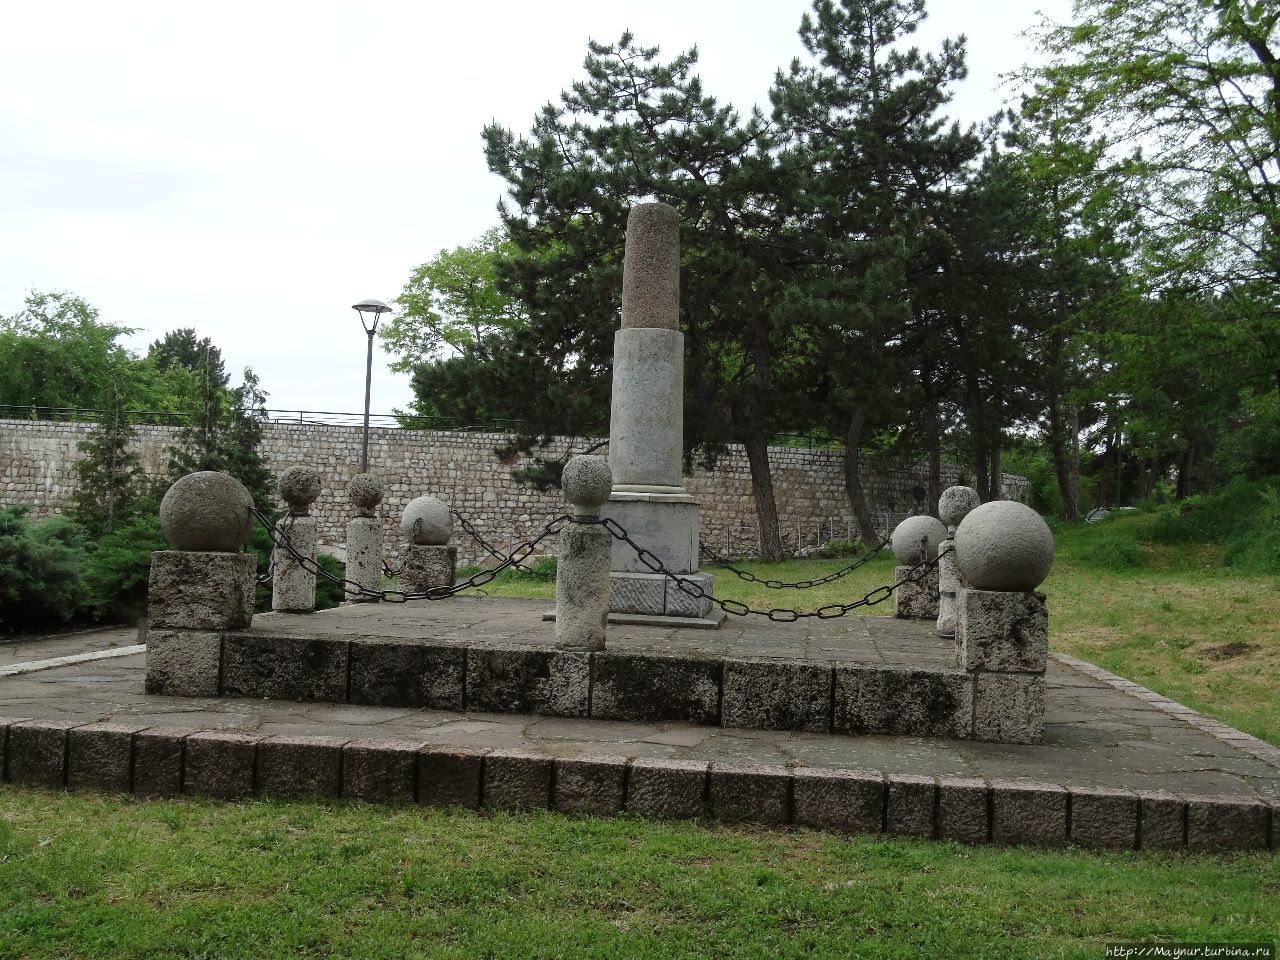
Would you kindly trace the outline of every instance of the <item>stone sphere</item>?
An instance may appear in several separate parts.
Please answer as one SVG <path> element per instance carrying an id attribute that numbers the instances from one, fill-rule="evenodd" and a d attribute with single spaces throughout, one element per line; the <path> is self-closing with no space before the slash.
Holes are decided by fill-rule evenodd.
<path id="1" fill-rule="evenodd" d="M 594 512 L 609 499 L 612 488 L 612 474 L 606 457 L 594 455 L 578 455 L 571 459 L 562 472 L 561 484 L 566 500 L 575 506 L 588 512 Z"/>
<path id="2" fill-rule="evenodd" d="M 932 559 L 937 557 L 938 545 L 948 537 L 947 528 L 937 519 L 928 515 L 919 515 L 906 518 L 896 527 L 891 536 L 891 547 L 899 564 L 913 566 L 920 563 L 921 540 L 926 540 L 927 559 Z"/>
<path id="3" fill-rule="evenodd" d="M 968 514 L 959 526 L 954 537 L 954 546 L 958 568 L 968 585 L 976 589 L 998 591 L 1030 591 L 1042 583 L 1052 568 L 1054 553 L 1054 540 L 1048 525 L 1032 508 L 1015 501 L 992 501 L 978 507 Z"/>
<path id="4" fill-rule="evenodd" d="M 381 480 L 375 474 L 363 473 L 353 477 L 349 486 L 349 496 L 350 500 L 362 514 L 371 514 L 383 498 L 383 488 Z"/>
<path id="5" fill-rule="evenodd" d="M 977 491 L 970 487 L 964 486 L 952 486 L 943 491 L 939 499 L 938 510 L 941 521 L 948 527 L 958 526 L 969 513 L 980 505 L 981 501 Z"/>
<path id="6" fill-rule="evenodd" d="M 240 481 L 223 472 L 203 471 L 186 475 L 177 480 L 164 495 L 159 510 L 159 518 L 165 538 L 176 550 L 193 551 L 237 552 L 248 541 L 253 517 L 249 510 L 253 506 L 250 494 Z"/>
<path id="7" fill-rule="evenodd" d="M 319 473 L 313 468 L 301 466 L 287 468 L 281 475 L 278 482 L 278 489 L 281 499 L 285 501 L 294 513 L 303 512 L 319 497 L 321 489 L 321 479 Z"/>
<path id="8" fill-rule="evenodd" d="M 449 505 L 433 496 L 426 495 L 414 499 L 406 506 L 400 526 L 401 534 L 411 543 L 421 545 L 447 545 L 452 537 L 453 522 Z"/>

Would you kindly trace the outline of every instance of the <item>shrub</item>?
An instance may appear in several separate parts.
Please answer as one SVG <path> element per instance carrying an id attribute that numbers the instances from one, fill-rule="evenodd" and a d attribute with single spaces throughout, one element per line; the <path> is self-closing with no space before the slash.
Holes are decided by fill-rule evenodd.
<path id="1" fill-rule="evenodd" d="M 153 551 L 170 549 L 161 531 L 158 514 L 150 513 L 138 516 L 101 537 L 85 563 L 85 577 L 87 590 L 86 605 L 95 619 L 113 622 L 136 621 L 145 614 L 149 573 Z"/>
<path id="2" fill-rule="evenodd" d="M 317 576 L 316 593 L 316 610 L 323 610 L 339 606 L 345 599 L 344 587 L 322 576 Z M 317 566 L 332 576 L 345 579 L 346 565 L 334 557 L 327 554 L 317 554 Z"/>
<path id="3" fill-rule="evenodd" d="M 29 521 L 26 507 L 0 508 L 0 631 L 36 628 L 67 623 L 76 615 L 84 599 L 84 586 L 81 572 L 84 561 L 84 548 L 79 531 L 69 517 L 55 516 L 36 522 Z"/>
<path id="4" fill-rule="evenodd" d="M 1138 529 L 1130 527 L 1125 529 L 1106 529 L 1090 531 L 1092 535 L 1084 538 L 1080 546 L 1075 552 L 1076 559 L 1083 564 L 1099 569 L 1119 571 L 1140 567 L 1146 564 L 1146 555 L 1137 538 Z"/>
<path id="5" fill-rule="evenodd" d="M 837 559 L 855 557 L 864 552 L 864 546 L 861 540 L 850 541 L 842 539 L 830 540 L 821 546 L 817 552 L 817 556 L 824 559 Z"/>

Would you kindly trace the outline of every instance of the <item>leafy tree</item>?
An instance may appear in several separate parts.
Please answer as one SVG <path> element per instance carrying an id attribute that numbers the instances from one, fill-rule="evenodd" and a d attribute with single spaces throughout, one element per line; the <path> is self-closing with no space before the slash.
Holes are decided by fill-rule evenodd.
<path id="1" fill-rule="evenodd" d="M 146 507 L 145 482 L 139 456 L 130 446 L 136 438 L 136 432 L 123 408 L 119 393 L 113 389 L 107 406 L 98 422 L 77 446 L 82 456 L 76 465 L 77 485 L 74 497 L 73 515 L 87 535 L 94 540 Z"/>

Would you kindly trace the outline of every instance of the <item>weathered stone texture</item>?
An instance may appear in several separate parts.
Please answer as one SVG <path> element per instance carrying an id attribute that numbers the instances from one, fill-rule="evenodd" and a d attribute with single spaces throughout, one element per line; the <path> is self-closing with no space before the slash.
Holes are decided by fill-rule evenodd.
<path id="1" fill-rule="evenodd" d="M 342 769 L 342 796 L 371 803 L 413 803 L 415 795 L 418 755 L 423 746 L 421 742 L 378 738 L 367 738 L 348 742 L 343 746 Z"/>
<path id="2" fill-rule="evenodd" d="M 223 799 L 232 799 L 252 794 L 254 787 L 254 772 L 256 745 L 259 738 L 255 736 L 221 732 L 202 732 L 186 737 L 182 789 L 184 793 Z"/>
<path id="3" fill-rule="evenodd" d="M 272 611 L 305 613 L 315 610 L 316 574 L 307 569 L 289 550 L 276 545 L 274 552 L 272 584 Z M 302 556 L 310 560 L 315 558 L 318 532 L 316 517 L 290 515 L 280 520 L 276 525 L 277 537 L 285 541 Z"/>
<path id="4" fill-rule="evenodd" d="M 1267 805 L 1259 801 L 1222 797 L 1187 797 L 1187 849 L 1210 851 L 1256 849 L 1266 847 L 1269 812 Z"/>
<path id="5" fill-rule="evenodd" d="M 647 816 L 690 819 L 701 817 L 705 810 L 709 764 L 704 761 L 641 758 L 633 761 L 629 774 L 626 803 L 626 809 L 635 814 Z"/>
<path id="6" fill-rule="evenodd" d="M 795 822 L 801 826 L 854 833 L 880 833 L 883 829 L 885 787 L 883 775 L 873 771 L 851 771 L 818 768 L 794 770 L 793 778 L 793 798 Z"/>
<path id="7" fill-rule="evenodd" d="M 719 701 L 722 666 L 719 661 L 677 657 L 619 655 L 606 653 L 592 655 L 593 685 L 591 710 L 592 716 L 603 719 L 651 721 L 675 721 L 706 725 L 718 724 L 719 718 Z"/>
<path id="8" fill-rule="evenodd" d="M 1084 846 L 1123 849 L 1133 849 L 1137 846 L 1139 802 L 1137 795 L 1129 791 L 1097 788 L 1072 788 L 1071 792 L 1071 842 Z"/>
<path id="9" fill-rule="evenodd" d="M 724 662 L 723 677 L 722 726 L 752 729 L 827 732 L 830 727 L 832 670 L 829 666 L 814 664 L 798 664 L 775 660 L 729 660 Z"/>
<path id="10" fill-rule="evenodd" d="M 605 650 L 611 585 L 609 569 L 612 537 L 602 526 L 573 524 L 561 531 L 561 542 L 555 587 L 557 645 L 561 650 Z M 574 463 L 585 458 L 575 458 Z"/>
<path id="11" fill-rule="evenodd" d="M 12 724 L 8 729 L 7 748 L 7 776 L 10 783 L 60 788 L 64 785 L 67 736 L 70 729 L 84 725 L 83 721 L 31 720 Z"/>
<path id="12" fill-rule="evenodd" d="M 886 831 L 895 834 L 929 837 L 934 835 L 934 813 L 937 796 L 937 783 L 933 777 L 905 775 L 889 776 L 887 787 Z"/>
<path id="13" fill-rule="evenodd" d="M 554 760 L 550 757 L 519 749 L 491 751 L 484 759 L 483 805 L 487 808 L 501 810 L 525 810 L 546 809 L 550 806 Z"/>
<path id="14" fill-rule="evenodd" d="M 990 835 L 987 785 L 984 780 L 973 778 L 940 778 L 938 788 L 937 835 L 940 839 L 949 839 L 972 843 L 988 842 Z"/>
<path id="15" fill-rule="evenodd" d="M 455 583 L 457 548 L 452 546 L 414 544 L 407 547 L 402 559 L 400 574 L 400 588 L 406 591 L 426 591 L 438 588 L 452 587 Z"/>
<path id="16" fill-rule="evenodd" d="M 1167 792 L 1154 791 L 1139 793 L 1139 845 L 1141 849 L 1180 849 L 1185 845 L 1186 803 L 1182 798 Z"/>
<path id="17" fill-rule="evenodd" d="M 973 738 L 983 741 L 1022 744 L 1040 743 L 1043 738 L 1045 703 L 1045 682 L 1042 675 L 977 673 L 976 678 Z"/>
<path id="18" fill-rule="evenodd" d="M 428 747 L 419 752 L 418 761 L 417 799 L 420 804 L 432 806 L 459 806 L 474 809 L 480 807 L 482 794 L 482 778 L 486 751 L 446 747 Z"/>
<path id="19" fill-rule="evenodd" d="M 894 590 L 894 615 L 899 618 L 936 620 L 939 608 L 938 570 L 936 566 L 931 568 L 918 580 L 903 580 L 911 575 L 914 566 L 899 566 L 895 568 L 894 582 L 901 584 Z"/>
<path id="20" fill-rule="evenodd" d="M 137 733 L 134 738 L 133 752 L 132 790 L 137 795 L 147 797 L 175 796 L 182 792 L 184 741 L 193 731 L 179 728 L 152 727 Z"/>
<path id="21" fill-rule="evenodd" d="M 191 697 L 215 697 L 219 695 L 219 689 L 222 637 L 221 633 L 204 631 L 177 631 L 152 628 L 147 632 L 145 692 L 152 694 Z"/>
<path id="22" fill-rule="evenodd" d="M 467 659 L 467 709 L 504 713 L 531 713 L 553 716 L 583 717 L 588 715 L 591 655 L 583 652 L 551 651 L 541 648 L 472 650 Z"/>
<path id="23" fill-rule="evenodd" d="M 350 651 L 350 702 L 359 704 L 421 707 L 432 709 L 461 711 L 464 707 L 466 652 L 462 647 L 437 644 L 371 639 L 352 640 Z"/>
<path id="24" fill-rule="evenodd" d="M 835 668 L 835 685 L 833 731 L 840 733 L 873 734 L 877 733 L 937 736 L 968 739 L 972 729 L 973 683 L 969 675 L 961 673 L 942 673 L 880 667 L 840 666 Z"/>
<path id="25" fill-rule="evenodd" d="M 228 633 L 223 639 L 222 692 L 224 696 L 306 701 L 345 702 L 350 642 L 340 639 L 315 639 L 287 636 L 258 636 Z"/>
<path id="26" fill-rule="evenodd" d="M 1059 785 L 1019 781 L 999 781 L 992 783 L 992 839 L 998 843 L 1019 844 L 1051 844 L 1066 841 L 1068 792 Z"/>
<path id="27" fill-rule="evenodd" d="M 384 535 L 381 521 L 374 517 L 357 516 L 348 522 L 346 537 L 346 579 L 364 589 L 376 591 L 380 589 L 383 572 L 383 557 Z M 352 602 L 376 602 L 376 598 L 348 590 L 347 599 Z"/>
<path id="28" fill-rule="evenodd" d="M 133 747 L 133 735 L 146 727 L 146 723 L 104 722 L 71 729 L 68 734 L 68 751 L 67 786 L 72 789 L 86 788 L 128 793 L 131 788 L 131 775 Z"/>
<path id="29" fill-rule="evenodd" d="M 762 765 L 754 766 L 724 766 L 713 762 L 710 771 L 710 809 L 712 817 L 725 821 L 747 821 L 776 825 L 790 822 L 790 798 L 791 772 L 784 767 Z"/>
<path id="30" fill-rule="evenodd" d="M 961 588 L 957 595 L 956 645 L 958 664 L 962 669 L 1007 672 L 1043 672 L 1046 668 L 1048 649 L 1048 614 L 1044 595 L 1032 592 L 1000 592 Z"/>
<path id="31" fill-rule="evenodd" d="M 257 746 L 257 790 L 263 793 L 286 796 L 318 796 L 335 797 L 340 793 L 341 779 L 343 739 L 330 737 L 301 737 L 277 736 L 261 740 Z"/>
<path id="32" fill-rule="evenodd" d="M 151 627 L 184 630 L 222 630 L 247 628 L 251 625 L 256 585 L 256 556 L 245 553 L 158 551 L 152 555 L 148 589 L 148 621 Z"/>
<path id="33" fill-rule="evenodd" d="M 589 758 L 567 758 L 556 760 L 555 767 L 554 807 L 561 812 L 613 816 L 623 808 L 628 758 L 619 756 L 594 756 Z"/>

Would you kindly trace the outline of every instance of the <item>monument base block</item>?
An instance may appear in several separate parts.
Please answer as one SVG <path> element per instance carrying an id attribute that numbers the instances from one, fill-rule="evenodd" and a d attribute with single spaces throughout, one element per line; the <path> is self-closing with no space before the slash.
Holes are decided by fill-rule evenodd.
<path id="1" fill-rule="evenodd" d="M 698 619 L 707 619 L 714 608 L 710 598 L 712 590 L 712 578 L 710 574 L 702 573 L 679 574 L 681 579 L 700 588 L 706 596 L 701 597 L 693 596 L 683 590 L 674 581 L 662 574 L 618 572 L 610 573 L 610 591 L 609 610 L 612 617 L 616 615 L 638 615 L 648 617 L 674 617 Z"/>

